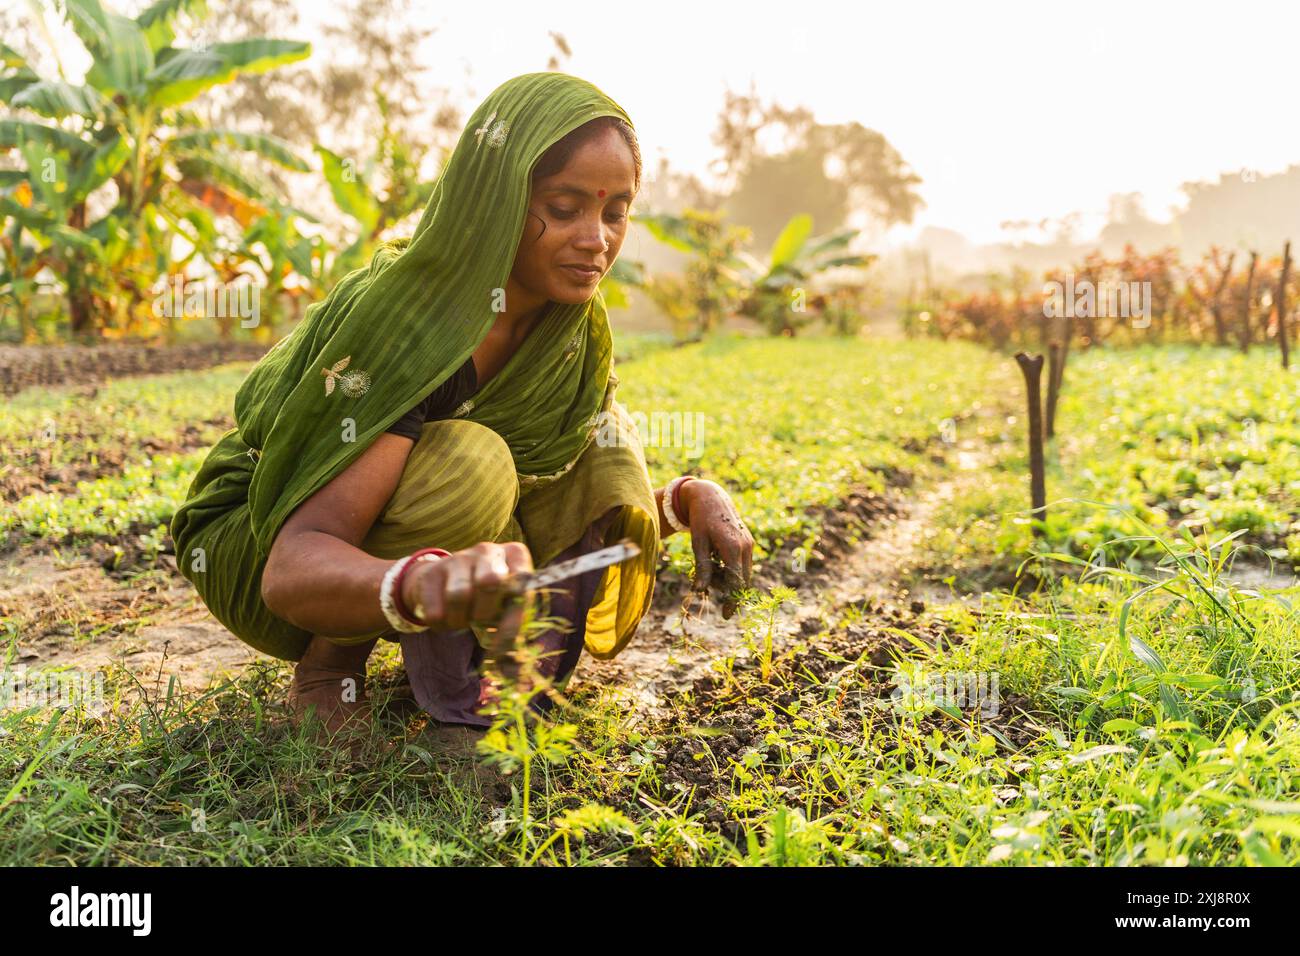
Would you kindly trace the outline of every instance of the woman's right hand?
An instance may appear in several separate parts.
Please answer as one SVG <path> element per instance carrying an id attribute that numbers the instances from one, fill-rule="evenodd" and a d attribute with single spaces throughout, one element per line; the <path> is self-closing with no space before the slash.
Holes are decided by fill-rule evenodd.
<path id="1" fill-rule="evenodd" d="M 456 630 L 475 624 L 486 626 L 501 626 L 503 615 L 523 592 L 517 583 L 522 576 L 534 570 L 530 552 L 523 542 L 482 542 L 435 561 L 417 561 L 403 579 L 401 598 L 405 607 L 433 631 Z"/>

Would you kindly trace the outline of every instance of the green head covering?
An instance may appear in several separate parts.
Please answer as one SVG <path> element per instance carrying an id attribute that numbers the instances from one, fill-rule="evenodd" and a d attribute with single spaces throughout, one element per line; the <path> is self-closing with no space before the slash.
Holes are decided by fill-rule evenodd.
<path id="1" fill-rule="evenodd" d="M 567 74 L 549 72 L 522 75 L 503 83 L 475 110 L 440 176 L 412 238 L 383 243 L 368 266 L 346 275 L 252 371 L 235 396 L 235 417 L 241 439 L 249 446 L 249 466 L 237 483 L 245 484 L 257 550 L 265 556 L 288 514 L 356 459 L 383 430 L 460 368 L 492 327 L 524 228 L 533 166 L 548 147 L 581 124 L 604 115 L 629 120 L 622 109 L 592 84 Z M 524 485 L 542 483 L 570 467 L 592 440 L 611 378 L 611 337 L 605 306 L 599 294 L 580 306 L 551 303 L 506 367 L 475 395 L 466 417 L 491 427 L 506 440 Z M 191 509 L 203 499 L 198 478 L 172 529 L 179 542 Z M 217 497 L 226 506 L 243 494 L 230 487 L 227 468 Z"/>

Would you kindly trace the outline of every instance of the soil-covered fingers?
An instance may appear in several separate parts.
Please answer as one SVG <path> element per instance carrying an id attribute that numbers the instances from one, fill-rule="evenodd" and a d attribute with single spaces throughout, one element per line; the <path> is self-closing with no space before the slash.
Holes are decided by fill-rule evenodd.
<path id="1" fill-rule="evenodd" d="M 731 603 L 730 611 L 724 610 L 724 617 L 730 617 L 736 607 L 740 592 L 750 587 L 752 576 L 752 561 L 754 542 L 752 535 L 732 505 L 738 524 L 739 533 L 738 540 L 738 564 L 733 570 L 732 579 L 728 581 L 729 592 L 737 596 Z"/>
<path id="2" fill-rule="evenodd" d="M 688 500 L 689 515 L 696 570 L 694 584 L 695 590 L 706 591 L 711 587 L 719 588 L 723 595 L 723 616 L 728 619 L 736 609 L 740 591 L 747 587 L 751 577 L 753 538 L 727 492 L 714 482 L 698 481 L 686 485 L 692 492 Z"/>
<path id="3" fill-rule="evenodd" d="M 755 541 L 751 533 L 741 517 L 733 502 L 729 501 L 733 515 L 737 523 L 740 561 L 740 571 L 743 577 L 743 583 L 745 587 L 749 586 L 752 574 L 752 558 Z"/>
<path id="4" fill-rule="evenodd" d="M 747 586 L 743 571 L 737 566 L 727 566 L 721 578 L 720 590 L 722 594 L 722 605 L 721 609 L 723 618 L 728 619 L 735 613 L 744 590 Z"/>
<path id="5" fill-rule="evenodd" d="M 753 539 L 732 507 L 730 514 L 723 520 L 721 529 L 712 530 L 711 535 L 718 557 L 727 570 L 729 579 L 733 578 L 741 587 L 748 583 L 750 572 L 750 561 L 752 557 Z"/>
<path id="6" fill-rule="evenodd" d="M 707 591 L 712 581 L 715 565 L 712 556 L 712 543 L 710 533 L 706 523 L 697 529 L 693 524 L 691 531 L 691 540 L 695 567 L 693 583 L 693 588 L 697 591 L 703 592 Z"/>
<path id="7" fill-rule="evenodd" d="M 415 614 L 434 631 L 462 629 L 473 623 L 495 624 L 510 601 L 521 594 L 520 578 L 532 570 L 531 557 L 526 546 L 518 542 L 503 544 L 483 542 L 437 561 L 421 562 L 404 584 L 404 598 Z"/>

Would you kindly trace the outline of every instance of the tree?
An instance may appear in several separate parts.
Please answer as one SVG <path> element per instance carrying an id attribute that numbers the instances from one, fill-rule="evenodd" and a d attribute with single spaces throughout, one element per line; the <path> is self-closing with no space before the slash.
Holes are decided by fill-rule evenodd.
<path id="1" fill-rule="evenodd" d="M 322 145 L 317 145 L 316 150 L 322 161 L 323 171 L 336 204 L 343 213 L 359 225 L 358 237 L 334 259 L 329 275 L 336 278 L 368 261 L 376 241 L 385 230 L 426 205 L 436 183 L 421 175 L 422 154 L 419 147 L 394 129 L 388 120 L 390 107 L 387 97 L 377 92 L 383 122 L 372 154 L 361 169 L 351 158 L 342 157 Z"/>
<path id="2" fill-rule="evenodd" d="M 793 215 L 807 213 L 830 230 L 839 229 L 856 216 L 881 225 L 910 222 L 923 203 L 915 189 L 921 182 L 883 135 L 854 122 L 834 125 L 820 124 L 806 107 L 787 109 L 775 104 L 763 105 L 752 91 L 747 95 L 728 92 L 713 140 L 722 150 L 717 169 L 732 188 L 724 203 L 729 218 L 748 225 L 758 246 L 770 246 Z M 764 149 L 762 143 L 775 139 L 778 145 Z"/>
<path id="3" fill-rule="evenodd" d="M 44 118 L 0 120 L 0 150 L 17 150 L 25 162 L 21 183 L 11 182 L 0 197 L 0 213 L 32 234 L 59 265 L 67 293 L 72 334 L 97 335 L 108 321 L 124 330 L 140 315 L 151 284 L 168 269 L 174 237 L 195 238 L 196 209 L 204 207 L 245 227 L 269 206 L 284 209 L 271 190 L 229 153 L 251 153 L 295 171 L 310 169 L 283 141 L 262 133 L 204 128 L 187 105 L 204 92 L 242 73 L 264 72 L 309 56 L 310 45 L 294 41 L 254 38 L 191 48 L 174 47 L 176 19 L 206 13 L 203 0 L 158 0 L 133 19 L 120 15 L 95 0 L 52 1 L 90 54 L 91 65 L 81 86 L 68 82 L 60 65 L 58 79 L 44 79 L 14 50 L 4 47 L 0 95 L 9 106 Z M 90 199 L 103 188 L 108 210 L 91 219 Z"/>

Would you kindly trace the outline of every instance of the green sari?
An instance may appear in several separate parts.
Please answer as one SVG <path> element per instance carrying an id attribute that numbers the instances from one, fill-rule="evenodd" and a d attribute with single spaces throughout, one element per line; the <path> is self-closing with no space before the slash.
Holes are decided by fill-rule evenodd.
<path id="1" fill-rule="evenodd" d="M 587 81 L 559 73 L 533 73 L 514 78 L 497 88 L 472 115 L 411 237 L 382 244 L 368 266 L 348 274 L 254 367 L 235 395 L 235 427 L 208 454 L 172 523 L 179 565 L 216 616 L 248 644 L 296 660 L 311 635 L 269 617 L 260 599 L 261 570 L 278 532 L 292 511 L 351 464 L 377 436 L 456 371 L 472 354 L 496 320 L 493 304 L 502 296 L 525 224 L 532 166 L 549 146 L 580 125 L 600 116 L 628 117 L 619 106 Z M 611 330 L 600 293 L 582 305 L 551 304 L 509 363 L 476 394 L 462 416 L 499 434 L 511 452 L 519 484 L 517 520 L 539 568 L 579 538 L 599 502 L 627 509 L 615 528 L 640 540 L 643 554 L 608 571 L 598 604 L 588 617 L 587 650 L 599 657 L 611 657 L 627 643 L 650 602 L 659 547 L 657 511 L 639 441 L 614 397 Z"/>

